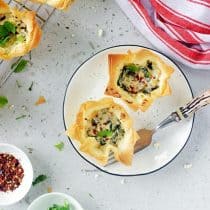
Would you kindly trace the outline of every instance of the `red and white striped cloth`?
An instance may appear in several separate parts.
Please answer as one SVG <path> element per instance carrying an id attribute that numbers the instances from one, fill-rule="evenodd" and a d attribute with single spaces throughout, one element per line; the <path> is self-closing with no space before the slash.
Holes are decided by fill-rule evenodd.
<path id="1" fill-rule="evenodd" d="M 123 10 L 139 30 L 154 46 L 167 55 L 193 68 L 202 69 L 210 69 L 210 0 L 183 0 L 179 1 L 175 0 L 116 0 Z"/>

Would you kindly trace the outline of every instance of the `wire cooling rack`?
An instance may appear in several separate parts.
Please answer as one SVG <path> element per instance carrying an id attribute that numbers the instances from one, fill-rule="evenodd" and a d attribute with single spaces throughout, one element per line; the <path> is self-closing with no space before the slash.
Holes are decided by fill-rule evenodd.
<path id="1" fill-rule="evenodd" d="M 55 10 L 55 9 L 50 7 L 47 5 L 42 5 L 34 3 L 29 0 L 21 0 L 23 1 L 17 0 L 7 0 L 4 2 L 7 2 L 10 6 L 18 8 L 20 10 L 35 11 L 37 20 L 42 28 L 43 28 Z M 5 83 L 12 73 L 14 71 L 11 69 L 11 65 L 16 62 L 19 58 L 15 58 L 10 61 L 6 61 L 0 60 L 0 87 L 2 87 L 4 83 Z M 28 57 L 29 60 L 30 58 L 30 53 L 27 55 L 23 57 Z"/>

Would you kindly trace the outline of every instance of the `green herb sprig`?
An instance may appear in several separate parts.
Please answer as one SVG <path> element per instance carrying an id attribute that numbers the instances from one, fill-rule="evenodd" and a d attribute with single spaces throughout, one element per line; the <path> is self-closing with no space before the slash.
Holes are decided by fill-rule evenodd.
<path id="1" fill-rule="evenodd" d="M 61 205 L 55 204 L 47 210 L 71 210 L 69 203 L 65 202 L 64 205 Z"/>
<path id="2" fill-rule="evenodd" d="M 108 130 L 103 130 L 99 132 L 98 132 L 97 136 L 102 137 L 110 137 L 114 134 L 113 133 L 112 131 L 107 129 Z"/>
<path id="3" fill-rule="evenodd" d="M 5 21 L 3 25 L 0 25 L 0 47 L 5 47 L 5 46 L 10 39 L 11 37 L 12 34 L 13 36 L 16 32 L 16 27 L 12 22 L 6 21 Z"/>
<path id="4" fill-rule="evenodd" d="M 40 175 L 37 177 L 36 178 L 32 183 L 33 187 L 34 186 L 44 181 L 48 178 L 47 176 L 42 174 L 43 175 Z"/>
<path id="5" fill-rule="evenodd" d="M 6 105 L 8 104 L 8 99 L 4 96 L 0 96 L 0 108 L 2 108 Z"/>
<path id="6" fill-rule="evenodd" d="M 64 148 L 64 141 L 63 143 L 62 141 L 54 145 L 57 150 L 62 151 Z"/>
<path id="7" fill-rule="evenodd" d="M 11 69 L 14 71 L 12 72 L 18 73 L 23 71 L 26 67 L 28 63 L 28 60 L 23 59 L 19 59 L 18 61 L 12 64 Z"/>

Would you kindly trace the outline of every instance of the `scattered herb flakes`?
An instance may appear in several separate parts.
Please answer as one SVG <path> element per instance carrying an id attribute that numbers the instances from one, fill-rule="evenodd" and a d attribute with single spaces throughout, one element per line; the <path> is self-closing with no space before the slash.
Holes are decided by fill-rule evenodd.
<path id="1" fill-rule="evenodd" d="M 34 83 L 33 80 L 29 88 L 27 89 L 30 91 L 32 91 Z"/>
<path id="2" fill-rule="evenodd" d="M 35 179 L 32 183 L 33 187 L 34 186 L 44 181 L 48 178 L 47 176 L 42 174 L 43 175 L 40 175 L 37 177 Z"/>
<path id="3" fill-rule="evenodd" d="M 14 69 L 13 72 L 18 73 L 23 71 L 27 65 L 28 63 L 28 61 L 24 59 L 19 59 L 18 61 L 12 64 L 11 69 Z"/>
<path id="4" fill-rule="evenodd" d="M 89 196 L 93 199 L 94 199 L 93 195 L 90 193 L 88 193 Z"/>
<path id="5" fill-rule="evenodd" d="M 16 117 L 16 120 L 22 119 L 26 117 L 26 115 L 22 114 L 24 115 L 22 115 L 18 117 Z"/>
<path id="6" fill-rule="evenodd" d="M 64 141 L 63 143 L 62 141 L 54 145 L 56 149 L 57 148 L 60 152 L 61 151 L 64 149 Z"/>
<path id="7" fill-rule="evenodd" d="M 0 108 L 2 108 L 6 105 L 8 104 L 8 100 L 7 97 L 3 96 L 0 96 Z"/>
<path id="8" fill-rule="evenodd" d="M 21 88 L 22 86 L 18 80 L 16 80 L 16 84 L 18 88 Z"/>
<path id="9" fill-rule="evenodd" d="M 32 154 L 34 149 L 30 147 L 26 148 L 28 149 L 28 153 L 31 154 Z"/>
<path id="10" fill-rule="evenodd" d="M 42 104 L 47 102 L 46 101 L 46 100 L 44 96 L 40 96 L 36 102 L 35 105 L 37 105 L 37 106 Z"/>

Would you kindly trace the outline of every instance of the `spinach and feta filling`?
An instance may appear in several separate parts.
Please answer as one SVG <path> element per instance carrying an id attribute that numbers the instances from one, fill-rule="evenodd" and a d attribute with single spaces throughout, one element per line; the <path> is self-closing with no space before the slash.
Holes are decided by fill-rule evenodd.
<path id="1" fill-rule="evenodd" d="M 20 20 L 16 17 L 14 17 L 8 14 L 9 15 L 1 15 L 0 13 L 0 47 L 4 48 L 10 46 L 14 44 L 22 43 L 22 42 L 26 41 L 27 28 L 25 23 Z"/>
<path id="2" fill-rule="evenodd" d="M 106 108 L 99 110 L 95 113 L 91 119 L 88 119 L 88 126 L 86 132 L 87 132 L 87 136 L 91 137 L 95 137 L 96 141 L 100 143 L 100 145 L 105 145 L 108 143 L 113 145 L 117 145 L 120 140 L 124 137 L 125 131 L 122 127 L 122 124 L 118 118 L 113 112 L 110 108 Z"/>
<path id="3" fill-rule="evenodd" d="M 117 85 L 130 94 L 136 94 L 140 93 L 149 94 L 153 91 L 157 89 L 159 86 L 159 77 L 160 71 L 156 68 L 154 67 L 152 62 L 148 60 L 144 66 L 141 66 L 137 64 L 131 63 L 123 66 L 117 82 Z"/>

